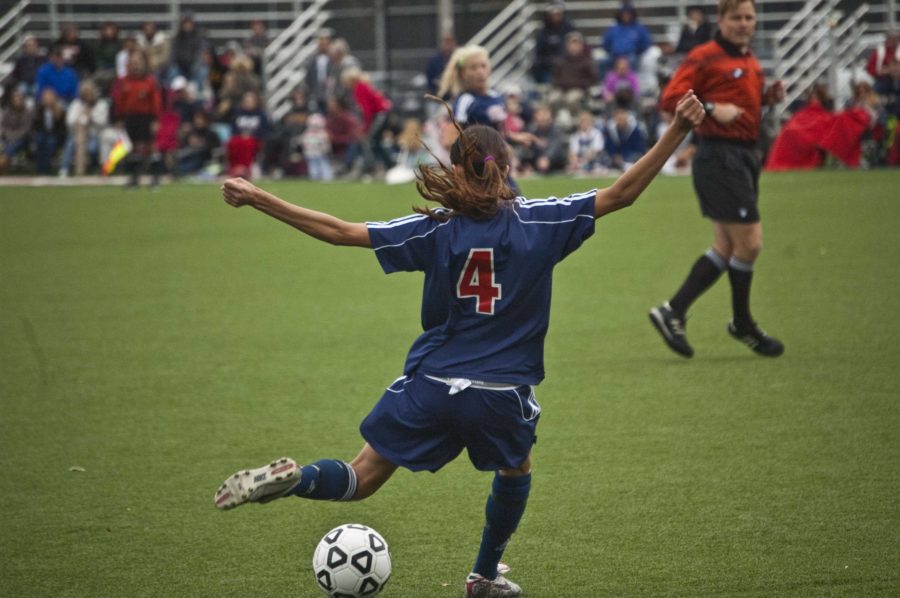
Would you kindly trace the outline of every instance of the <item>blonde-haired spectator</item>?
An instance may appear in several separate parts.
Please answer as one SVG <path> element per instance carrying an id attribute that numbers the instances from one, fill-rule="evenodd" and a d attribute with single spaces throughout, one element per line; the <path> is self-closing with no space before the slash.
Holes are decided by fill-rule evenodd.
<path id="1" fill-rule="evenodd" d="M 110 109 L 107 100 L 100 97 L 98 87 L 89 80 L 81 83 L 78 97 L 68 107 L 66 117 L 68 135 L 61 161 L 60 176 L 68 176 L 72 171 L 74 163 L 74 175 L 81 176 L 85 174 L 88 158 L 92 157 L 99 163 L 103 162 L 102 156 L 108 154 L 109 148 L 101 148 L 102 143 L 108 139 L 102 134 L 109 124 Z"/>
<path id="2" fill-rule="evenodd" d="M 579 113 L 576 130 L 569 137 L 569 153 L 567 171 L 574 174 L 585 174 L 596 173 L 602 165 L 602 156 L 604 149 L 604 140 L 602 132 L 596 125 L 593 114 L 586 110 Z"/>

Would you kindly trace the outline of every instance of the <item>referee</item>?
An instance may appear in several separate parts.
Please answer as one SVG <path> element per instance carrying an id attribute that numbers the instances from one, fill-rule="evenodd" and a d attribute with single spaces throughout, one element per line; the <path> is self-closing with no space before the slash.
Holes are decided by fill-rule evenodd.
<path id="1" fill-rule="evenodd" d="M 698 46 L 688 54 L 663 93 L 660 105 L 664 111 L 672 112 L 679 98 L 692 88 L 703 103 L 708 116 L 695 131 L 699 141 L 699 148 L 692 165 L 693 182 L 703 215 L 713 222 L 714 243 L 694 264 L 682 286 L 669 301 L 650 310 L 650 319 L 670 348 L 686 358 L 694 355 L 685 335 L 685 315 L 691 304 L 727 271 L 732 291 L 733 320 L 727 326 L 728 333 L 760 355 L 775 357 L 784 353 L 783 344 L 760 329 L 751 315 L 749 298 L 755 262 L 761 250 L 762 231 L 758 206 L 758 185 L 761 163 L 758 145 L 762 107 L 782 101 L 785 93 L 779 80 L 765 90 L 763 70 L 749 47 L 755 29 L 756 13 L 754 0 L 718 0 L 718 31 L 714 40 Z"/>

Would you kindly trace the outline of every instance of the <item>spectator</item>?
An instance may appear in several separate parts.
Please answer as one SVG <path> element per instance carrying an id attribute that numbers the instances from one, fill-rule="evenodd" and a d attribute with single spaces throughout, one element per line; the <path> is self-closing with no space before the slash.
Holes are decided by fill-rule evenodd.
<path id="1" fill-rule="evenodd" d="M 72 172 L 73 166 L 75 175 L 80 176 L 85 175 L 88 159 L 92 158 L 96 163 L 102 163 L 101 156 L 109 153 L 101 150 L 102 133 L 109 123 L 109 105 L 105 99 L 100 98 L 98 88 L 91 80 L 81 82 L 78 98 L 69 105 L 66 115 L 66 122 L 68 134 L 61 162 L 60 176 L 67 176 Z"/>
<path id="2" fill-rule="evenodd" d="M 636 69 L 640 57 L 651 45 L 651 37 L 646 28 L 638 21 L 636 10 L 631 4 L 625 3 L 616 14 L 616 24 L 606 31 L 603 37 L 602 46 L 607 55 L 605 63 L 606 68 L 601 69 L 605 72 L 617 57 L 627 57 L 632 69 Z"/>
<path id="3" fill-rule="evenodd" d="M 333 155 L 342 161 L 342 172 L 349 171 L 353 168 L 355 162 L 361 153 L 360 140 L 363 136 L 363 129 L 362 122 L 350 109 L 345 99 L 335 97 L 329 99 L 327 105 L 326 128 L 331 142 Z"/>
<path id="4" fill-rule="evenodd" d="M 96 61 L 96 68 L 94 79 L 100 91 L 104 92 L 108 91 L 110 85 L 116 77 L 116 58 L 122 46 L 119 36 L 119 27 L 114 23 L 107 21 L 101 25 L 100 33 L 95 53 Z"/>
<path id="5" fill-rule="evenodd" d="M 58 98 L 67 103 L 76 97 L 78 90 L 78 76 L 74 69 L 66 64 L 62 48 L 57 46 L 51 50 L 48 62 L 39 68 L 37 74 L 35 95 L 39 101 L 44 90 L 48 88 L 52 89 Z"/>
<path id="6" fill-rule="evenodd" d="M 252 59 L 254 66 L 254 71 L 257 76 L 262 76 L 263 60 L 265 50 L 269 42 L 267 27 L 264 21 L 260 19 L 255 19 L 250 22 L 251 35 L 244 41 L 243 47 L 244 53 Z"/>
<path id="7" fill-rule="evenodd" d="M 202 50 L 206 44 L 203 36 L 196 23 L 193 13 L 187 10 L 182 16 L 178 31 L 173 39 L 171 51 L 171 59 L 174 70 L 171 77 L 181 74 L 189 81 L 197 82 L 198 87 L 202 85 L 202 81 L 197 81 L 198 68 Z"/>
<path id="8" fill-rule="evenodd" d="M 612 167 L 621 170 L 626 170 L 646 152 L 647 133 L 643 126 L 632 112 L 618 105 L 613 111 L 612 116 L 604 128 L 604 143 Z"/>
<path id="9" fill-rule="evenodd" d="M 14 156 L 23 150 L 28 150 L 34 118 L 34 112 L 27 104 L 25 91 L 19 87 L 11 87 L 3 97 L 3 109 L 0 118 L 0 144 L 3 150 L 0 160 L 0 173 L 6 172 Z"/>
<path id="10" fill-rule="evenodd" d="M 332 40 L 331 30 L 323 29 L 318 33 L 316 53 L 305 63 L 305 85 L 310 94 L 311 110 L 319 112 L 326 112 L 329 89 L 329 76 L 331 68 L 330 47 Z"/>
<path id="11" fill-rule="evenodd" d="M 120 50 L 122 45 L 119 37 L 119 28 L 117 24 L 107 21 L 101 25 L 100 31 L 95 54 L 96 66 L 99 71 L 103 71 L 114 72 L 115 68 L 116 56 Z"/>
<path id="12" fill-rule="evenodd" d="M 265 140 L 270 131 L 270 124 L 268 116 L 261 105 L 260 95 L 254 90 L 249 90 L 243 93 L 239 106 L 235 111 L 231 123 L 234 134 L 248 134 L 261 142 Z"/>
<path id="13" fill-rule="evenodd" d="M 376 157 L 382 164 L 386 170 L 394 166 L 394 161 L 382 143 L 383 134 L 388 130 L 390 113 L 392 102 L 373 87 L 369 79 L 360 69 L 352 67 L 345 70 L 342 76 L 342 83 L 352 95 L 362 115 L 364 137 L 361 146 L 363 152 L 366 173 L 372 173 Z"/>
<path id="14" fill-rule="evenodd" d="M 878 119 L 874 109 L 879 104 L 870 86 L 858 84 L 854 86 L 854 100 L 847 108 L 839 112 L 833 112 L 833 101 L 825 85 L 815 85 L 811 90 L 806 104 L 794 113 L 782 128 L 770 151 L 765 164 L 766 170 L 791 170 L 816 168 L 824 163 L 826 155 L 831 155 L 849 167 L 859 167 L 862 154 L 862 137 Z"/>
<path id="15" fill-rule="evenodd" d="M 158 77 L 166 75 L 165 70 L 170 61 L 171 49 L 170 41 L 169 37 L 165 32 L 159 31 L 156 22 L 147 20 L 143 23 L 141 29 L 135 37 L 137 46 L 143 50 L 147 58 L 149 70 Z"/>
<path id="16" fill-rule="evenodd" d="M 569 137 L 569 155 L 567 169 L 572 174 L 587 174 L 596 173 L 602 164 L 604 145 L 603 133 L 596 126 L 593 114 L 586 110 L 579 113 L 576 131 Z"/>
<path id="17" fill-rule="evenodd" d="M 181 176 L 198 174 L 209 165 L 213 159 L 215 151 L 220 147 L 221 143 L 219 136 L 210 128 L 210 118 L 208 113 L 202 110 L 197 110 L 193 115 L 192 121 L 188 123 L 181 140 L 181 146 L 177 154 L 176 173 Z"/>
<path id="18" fill-rule="evenodd" d="M 270 126 L 268 117 L 261 106 L 259 95 L 256 91 L 246 91 L 242 97 L 239 107 L 235 110 L 232 122 L 232 135 L 226 147 L 229 165 L 229 175 L 249 177 L 256 175 L 256 162 L 262 148 L 269 134 Z"/>
<path id="19" fill-rule="evenodd" d="M 89 44 L 80 38 L 80 33 L 78 28 L 75 24 L 69 23 L 64 26 L 61 36 L 56 42 L 55 46 L 61 48 L 65 62 L 75 70 L 79 77 L 84 77 L 93 74 L 96 69 L 96 63 L 93 50 Z"/>
<path id="20" fill-rule="evenodd" d="M 701 6 L 687 6 L 687 21 L 682 28 L 675 51 L 679 54 L 686 54 L 691 51 L 694 47 L 711 40 L 713 37 L 713 29 L 712 24 L 707 21 L 705 12 Z"/>
<path id="21" fill-rule="evenodd" d="M 325 127 L 326 122 L 325 117 L 319 114 L 314 114 L 309 117 L 306 128 L 301 137 L 303 153 L 307 166 L 310 179 L 318 181 L 330 181 L 334 178 L 331 163 L 331 143 Z"/>
<path id="22" fill-rule="evenodd" d="M 447 32 L 442 35 L 438 51 L 429 58 L 425 69 L 426 83 L 427 89 L 429 94 L 435 95 L 439 87 L 442 74 L 450 57 L 457 46 L 456 40 L 452 33 Z"/>
<path id="23" fill-rule="evenodd" d="M 898 121 L 900 121 L 900 61 L 894 61 L 886 68 L 888 78 L 880 80 L 876 85 L 876 89 L 879 94 L 884 105 L 885 118 L 881 127 L 884 141 L 885 164 L 892 166 L 900 166 L 900 134 L 898 134 Z"/>
<path id="24" fill-rule="evenodd" d="M 639 85 L 637 76 L 632 70 L 628 58 L 624 56 L 620 56 L 615 59 L 612 70 L 607 73 L 604 79 L 602 92 L 604 101 L 609 105 L 614 103 L 626 106 L 630 106 L 639 95 Z"/>
<path id="25" fill-rule="evenodd" d="M 328 77 L 326 85 L 326 96 L 347 97 L 351 96 L 345 84 L 343 75 L 346 70 L 355 68 L 360 69 L 360 63 L 355 57 L 351 55 L 349 45 L 345 39 L 341 38 L 337 38 L 329 45 L 329 54 L 330 60 Z"/>
<path id="26" fill-rule="evenodd" d="M 122 46 L 115 59 L 115 71 L 117 79 L 122 78 L 127 76 L 130 57 L 132 53 L 141 49 L 136 37 L 132 34 L 127 34 L 124 40 Z"/>
<path id="27" fill-rule="evenodd" d="M 866 70 L 873 78 L 876 84 L 888 78 L 888 74 L 887 67 L 893 62 L 900 61 L 900 31 L 895 30 L 889 32 L 886 36 L 885 41 L 880 44 L 871 52 L 867 61 Z"/>
<path id="28" fill-rule="evenodd" d="M 32 130 L 32 136 L 35 146 L 35 158 L 38 174 L 51 174 L 53 170 L 53 162 L 59 149 L 63 146 L 66 138 L 66 111 L 65 106 L 52 87 L 47 87 L 42 90 L 35 112 Z"/>
<path id="29" fill-rule="evenodd" d="M 532 137 L 531 141 L 522 145 L 519 153 L 522 166 L 525 171 L 533 169 L 542 174 L 546 174 L 564 169 L 566 165 L 568 144 L 565 136 L 555 125 L 552 112 L 548 106 L 539 106 L 535 109 L 534 121 L 528 130 Z"/>
<path id="30" fill-rule="evenodd" d="M 673 74 L 676 61 L 675 52 L 675 43 L 669 39 L 664 39 L 653 45 L 641 55 L 637 72 L 638 88 L 642 97 L 647 98 L 652 98 L 655 103 L 659 95 L 660 89 L 664 87 Z"/>
<path id="31" fill-rule="evenodd" d="M 193 121 L 193 117 L 194 113 L 203 109 L 202 103 L 195 98 L 193 88 L 183 76 L 177 76 L 172 82 L 169 89 L 170 98 L 169 103 L 173 112 L 177 114 L 179 123 L 186 129 Z"/>
<path id="32" fill-rule="evenodd" d="M 896 118 L 900 118 L 900 61 L 894 61 L 889 64 L 886 69 L 886 76 L 875 84 L 874 89 L 883 99 L 884 107 L 887 114 Z"/>
<path id="33" fill-rule="evenodd" d="M 259 94 L 261 90 L 260 80 L 253 71 L 253 62 L 248 56 L 240 55 L 233 59 L 227 73 L 225 74 L 220 92 L 220 99 L 216 111 L 217 117 L 224 120 L 233 120 L 233 116 L 240 103 L 248 92 Z"/>
<path id="34" fill-rule="evenodd" d="M 31 95 L 35 90 L 35 86 L 37 73 L 40 68 L 48 59 L 41 54 L 40 47 L 36 37 L 32 35 L 27 35 L 23 40 L 21 50 L 15 60 L 13 70 L 11 76 L 14 83 L 20 84 L 26 86 L 24 91 L 27 95 Z"/>
<path id="35" fill-rule="evenodd" d="M 551 2 L 545 11 L 543 26 L 537 36 L 534 59 L 531 72 L 535 82 L 541 84 L 550 82 L 554 61 L 563 54 L 565 46 L 565 36 L 575 30 L 574 26 L 565 16 L 564 4 L 560 2 Z"/>
<path id="36" fill-rule="evenodd" d="M 554 111 L 565 107 L 570 115 L 577 114 L 584 106 L 589 96 L 589 88 L 596 83 L 598 79 L 597 69 L 589 49 L 584 42 L 582 34 L 576 31 L 572 31 L 565 36 L 565 50 L 562 56 L 558 57 L 553 64 L 552 79 L 552 88 L 548 97 L 548 101 Z"/>
<path id="37" fill-rule="evenodd" d="M 159 126 L 159 118 L 162 111 L 162 101 L 161 92 L 155 76 L 148 71 L 148 64 L 145 54 L 138 49 L 129 56 L 128 74 L 114 83 L 112 93 L 115 120 L 123 125 L 134 147 L 126 160 L 126 165 L 129 175 L 128 187 L 137 187 L 140 176 L 146 172 L 149 166 L 153 151 L 153 145 Z M 158 183 L 158 173 L 154 172 L 152 183 L 155 187 Z"/>

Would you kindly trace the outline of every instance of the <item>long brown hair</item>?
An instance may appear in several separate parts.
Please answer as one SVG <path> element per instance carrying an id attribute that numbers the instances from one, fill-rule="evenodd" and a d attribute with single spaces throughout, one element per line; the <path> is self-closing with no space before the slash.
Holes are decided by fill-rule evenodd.
<path id="1" fill-rule="evenodd" d="M 463 130 L 453 117 L 452 110 L 446 102 L 440 101 L 444 104 L 459 135 L 450 150 L 451 165 L 447 165 L 439 160 L 437 165 L 420 165 L 416 173 L 418 193 L 427 200 L 438 202 L 451 212 L 435 211 L 427 207 L 412 207 L 416 211 L 438 220 L 446 220 L 458 214 L 477 219 L 489 218 L 496 214 L 503 204 L 515 198 L 516 194 L 508 185 L 507 168 L 511 163 L 507 144 L 495 129 L 482 125 L 474 125 Z"/>

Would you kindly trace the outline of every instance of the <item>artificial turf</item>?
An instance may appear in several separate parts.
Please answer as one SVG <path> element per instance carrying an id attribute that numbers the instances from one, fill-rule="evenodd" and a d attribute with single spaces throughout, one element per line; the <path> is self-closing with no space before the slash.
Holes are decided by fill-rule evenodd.
<path id="1" fill-rule="evenodd" d="M 383 275 L 371 251 L 326 246 L 247 208 L 235 210 L 222 203 L 215 185 L 170 185 L 155 193 L 107 188 L 2 188 L 0 204 L 0 596 L 318 596 L 309 562 L 319 537 L 340 523 L 361 522 L 379 529 L 391 546 L 395 569 L 385 597 L 458 597 L 477 550 L 490 474 L 475 472 L 464 455 L 437 474 L 401 472 L 372 499 L 350 505 L 289 500 L 222 513 L 212 507 L 214 489 L 234 470 L 286 454 L 302 461 L 325 457 L 351 459 L 362 444 L 356 427 L 387 384 L 400 374 L 406 350 L 419 331 L 420 274 Z M 900 594 L 900 339 L 897 225 L 900 220 L 900 171 L 828 172 L 764 175 L 761 189 L 766 243 L 754 281 L 753 310 L 762 327 L 786 342 L 786 355 L 777 359 L 759 358 L 725 334 L 731 304 L 724 279 L 694 305 L 687 330 L 697 356 L 686 361 L 666 349 L 647 319 L 647 309 L 670 296 L 711 239 L 709 224 L 700 218 L 688 178 L 659 178 L 634 207 L 600 220 L 594 237 L 556 269 L 551 327 L 546 346 L 547 378 L 536 393 L 544 409 L 534 452 L 534 485 L 526 514 L 506 553 L 513 579 L 532 597 L 669 596 L 895 596 Z M 274 182 L 263 186 L 290 200 L 355 221 L 404 216 L 418 200 L 411 186 Z M 521 182 L 528 196 L 562 195 L 609 182 L 558 178 Z"/>

